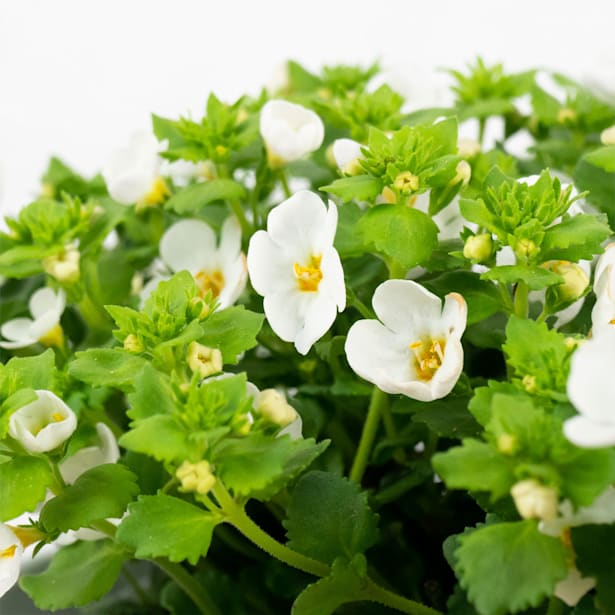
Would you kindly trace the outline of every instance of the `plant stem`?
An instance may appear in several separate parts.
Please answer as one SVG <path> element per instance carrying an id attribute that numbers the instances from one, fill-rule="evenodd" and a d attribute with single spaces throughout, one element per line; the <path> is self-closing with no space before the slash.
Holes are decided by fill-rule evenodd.
<path id="1" fill-rule="evenodd" d="M 212 490 L 227 517 L 226 521 L 232 525 L 247 538 L 257 546 L 270 555 L 292 567 L 296 568 L 314 576 L 323 577 L 329 575 L 329 568 L 326 564 L 296 552 L 277 541 L 264 531 L 248 517 L 243 507 L 236 503 L 219 481 Z"/>
<path id="2" fill-rule="evenodd" d="M 528 314 L 528 299 L 529 289 L 526 282 L 522 281 L 519 281 L 516 286 L 514 297 L 514 311 L 515 315 L 521 318 L 527 318 Z"/>
<path id="3" fill-rule="evenodd" d="M 359 484 L 361 483 L 369 458 L 379 425 L 383 407 L 388 401 L 388 395 L 375 386 L 372 392 L 368 413 L 364 424 L 358 448 L 353 463 L 349 478 Z"/>
<path id="4" fill-rule="evenodd" d="M 234 201 L 228 200 L 228 203 L 231 209 L 238 220 L 241 228 L 243 238 L 249 238 L 252 234 L 252 228 L 246 217 L 242 207 L 238 201 Z"/>
<path id="5" fill-rule="evenodd" d="M 288 180 L 285 169 L 280 169 L 278 174 L 282 188 L 287 199 L 291 197 L 292 193 L 289 186 Z"/>
<path id="6" fill-rule="evenodd" d="M 548 602 L 548 606 L 545 615 L 561 615 L 563 612 L 563 602 L 556 597 L 551 595 Z"/>
<path id="7" fill-rule="evenodd" d="M 369 319 L 373 319 L 376 317 L 374 312 L 359 299 L 353 289 L 347 286 L 347 301 L 348 305 L 353 307 L 365 318 Z"/>
<path id="8" fill-rule="evenodd" d="M 503 304 L 506 310 L 510 313 L 514 313 L 514 306 L 510 295 L 508 291 L 506 286 L 496 281 L 496 285 L 502 299 Z"/>
<path id="9" fill-rule="evenodd" d="M 197 607 L 202 615 L 222 615 L 220 610 L 210 597 L 203 586 L 195 580 L 193 576 L 185 569 L 181 565 L 158 558 L 151 560 L 163 571 L 187 594 Z"/>
<path id="10" fill-rule="evenodd" d="M 386 262 L 389 272 L 389 279 L 406 279 L 407 269 L 395 261 L 390 260 Z"/>
<path id="11" fill-rule="evenodd" d="M 482 149 L 483 144 L 484 136 L 484 135 L 486 127 L 486 117 L 485 119 L 484 117 L 479 119 L 478 141 L 478 142 Z"/>
<path id="12" fill-rule="evenodd" d="M 369 578 L 364 593 L 364 599 L 379 603 L 410 615 L 440 615 L 439 612 L 429 607 L 396 594 L 378 585 Z"/>
<path id="13" fill-rule="evenodd" d="M 122 570 L 126 580 L 142 603 L 143 605 L 147 606 L 152 604 L 152 601 L 148 595 L 140 586 L 137 580 L 133 574 L 129 571 L 127 566 L 125 565 Z"/>

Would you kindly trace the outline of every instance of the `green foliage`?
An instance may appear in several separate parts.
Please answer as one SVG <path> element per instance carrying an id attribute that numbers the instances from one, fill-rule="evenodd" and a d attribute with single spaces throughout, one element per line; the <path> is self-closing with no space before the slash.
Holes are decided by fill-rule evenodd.
<path id="1" fill-rule="evenodd" d="M 70 363 L 69 370 L 72 377 L 95 386 L 111 386 L 123 390 L 132 390 L 135 378 L 143 368 L 147 365 L 147 361 L 139 356 L 133 355 L 118 349 L 102 348 L 100 349 L 90 349 L 76 354 L 76 358 Z"/>
<path id="2" fill-rule="evenodd" d="M 50 465 L 44 460 L 37 457 L 19 456 L 0 464 L 0 521 L 7 521 L 15 518 L 25 512 L 34 511 L 37 505 L 45 498 L 46 490 L 54 484 L 54 478 Z"/>
<path id="3" fill-rule="evenodd" d="M 179 214 L 196 214 L 204 207 L 214 202 L 221 200 L 234 200 L 244 198 L 246 193 L 244 187 L 240 184 L 234 181 L 227 179 L 216 179 L 203 183 L 190 185 L 184 188 L 175 194 L 165 203 L 165 207 Z"/>
<path id="4" fill-rule="evenodd" d="M 123 549 L 109 540 L 77 542 L 57 552 L 48 568 L 43 573 L 36 575 L 22 575 L 19 585 L 32 599 L 38 608 L 45 610 L 55 610 L 83 606 L 104 596 L 113 586 L 128 555 Z"/>
<path id="5" fill-rule="evenodd" d="M 553 592 L 556 583 L 566 577 L 568 570 L 566 549 L 560 540 L 540 533 L 535 522 L 530 520 L 513 523 L 500 523 L 481 528 L 459 537 L 459 547 L 455 553 L 457 564 L 456 570 L 462 586 L 481 615 L 502 615 L 523 610 L 538 605 Z"/>
<path id="6" fill-rule="evenodd" d="M 313 471 L 304 475 L 296 484 L 288 511 L 288 518 L 285 522 L 290 547 L 313 558 L 329 563 L 340 557 L 350 560 L 356 555 L 364 552 L 376 542 L 378 534 L 377 524 L 379 519 L 368 506 L 366 494 L 361 492 L 357 485 L 339 476 L 327 472 Z"/>
<path id="7" fill-rule="evenodd" d="M 114 517 L 121 517 L 126 510 L 128 504 L 139 492 L 136 482 L 136 476 L 124 466 L 117 464 L 104 464 L 88 470 L 79 476 L 73 485 L 69 486 L 61 493 L 46 503 L 40 514 L 40 520 L 42 524 L 48 531 L 57 530 L 64 532 L 90 526 L 93 522 Z"/>
<path id="8" fill-rule="evenodd" d="M 183 500 L 163 494 L 151 496 L 142 496 L 129 507 L 129 514 L 118 527 L 116 538 L 119 543 L 134 551 L 137 558 L 165 557 L 174 562 L 185 560 L 194 565 L 207 554 L 215 526 L 220 522 L 219 518 Z"/>

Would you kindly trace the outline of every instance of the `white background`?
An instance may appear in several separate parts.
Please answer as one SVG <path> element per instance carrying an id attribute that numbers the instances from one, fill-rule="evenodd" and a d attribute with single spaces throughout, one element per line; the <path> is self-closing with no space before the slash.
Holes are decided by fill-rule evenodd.
<path id="1" fill-rule="evenodd" d="M 253 93 L 270 80 L 277 65 L 291 57 L 314 69 L 325 63 L 369 63 L 375 59 L 400 69 L 416 89 L 438 67 L 461 67 L 480 53 L 488 61 L 502 61 L 512 70 L 541 66 L 561 70 L 578 77 L 592 78 L 615 90 L 615 3 L 609 0 L 580 2 L 576 0 L 453 1 L 371 0 L 241 1 L 177 0 L 0 0 L 0 205 L 4 213 L 15 212 L 36 194 L 39 178 L 50 155 L 57 154 L 84 174 L 97 172 L 110 151 L 122 144 L 133 130 L 149 127 L 149 112 L 175 117 L 190 112 L 199 117 L 209 91 L 229 101 L 246 91 Z"/>

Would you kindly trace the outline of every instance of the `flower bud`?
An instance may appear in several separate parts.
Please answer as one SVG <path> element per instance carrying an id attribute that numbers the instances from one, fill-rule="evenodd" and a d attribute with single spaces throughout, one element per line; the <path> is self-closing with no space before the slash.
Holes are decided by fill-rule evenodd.
<path id="1" fill-rule="evenodd" d="M 73 433 L 77 426 L 77 420 L 75 414 L 63 401 L 50 391 L 44 390 L 36 390 L 37 399 L 16 410 L 9 418 L 9 434 L 31 453 L 41 453 L 51 451 L 64 443 Z"/>
<path id="2" fill-rule="evenodd" d="M 614 125 L 602 131 L 600 135 L 600 140 L 603 145 L 615 145 L 615 125 Z"/>
<path id="3" fill-rule="evenodd" d="M 419 186 L 419 178 L 415 175 L 408 171 L 406 171 L 399 174 L 395 179 L 393 185 L 396 190 L 400 193 L 404 195 L 409 194 L 418 190 Z"/>
<path id="4" fill-rule="evenodd" d="M 190 368 L 193 372 L 204 378 L 222 371 L 223 363 L 221 351 L 218 349 L 207 347 L 196 342 L 192 342 L 188 347 L 187 356 L 187 361 Z"/>
<path id="5" fill-rule="evenodd" d="M 491 235 L 487 233 L 480 234 L 468 237 L 465 242 L 463 252 L 464 257 L 477 263 L 480 263 L 485 261 L 492 256 L 493 248 L 493 241 Z"/>
<path id="6" fill-rule="evenodd" d="M 176 470 L 176 476 L 181 483 L 183 492 L 194 492 L 203 495 L 207 494 L 213 487 L 216 482 L 216 479 L 211 470 L 210 464 L 207 461 L 203 460 L 196 463 L 192 463 L 188 461 L 184 461 L 180 467 Z"/>
<path id="7" fill-rule="evenodd" d="M 267 420 L 281 427 L 285 427 L 294 421 L 298 416 L 296 411 L 287 401 L 284 395 L 273 389 L 265 389 L 256 396 L 255 403 L 256 411 Z"/>
<path id="8" fill-rule="evenodd" d="M 524 260 L 536 255 L 540 251 L 533 240 L 525 238 L 522 239 L 519 239 L 514 247 L 514 252 L 516 256 Z"/>
<path id="9" fill-rule="evenodd" d="M 363 156 L 361 150 L 361 144 L 351 139 L 337 139 L 332 146 L 332 154 L 337 166 L 343 174 L 351 176 L 361 173 L 362 169 L 359 161 Z"/>
<path id="10" fill-rule="evenodd" d="M 72 245 L 67 245 L 63 251 L 57 254 L 48 256 L 43 259 L 43 269 L 50 275 L 61 282 L 66 282 L 70 283 L 78 281 L 80 277 L 80 267 L 79 262 L 80 258 L 80 254 L 77 248 Z"/>
<path id="11" fill-rule="evenodd" d="M 518 511 L 521 517 L 525 519 L 538 518 L 536 519 L 549 520 L 554 519 L 557 515 L 558 497 L 555 488 L 545 486 L 534 479 L 527 479 L 517 482 L 511 489 L 511 495 Z"/>
<path id="12" fill-rule="evenodd" d="M 211 310 L 210 305 L 200 297 L 193 297 L 190 301 L 189 305 L 191 318 L 197 318 L 200 320 L 202 320 L 208 316 Z"/>
<path id="13" fill-rule="evenodd" d="M 499 452 L 505 455 L 512 455 L 516 452 L 518 444 L 516 436 L 507 433 L 503 433 L 498 436 L 497 441 L 497 447 Z"/>
<path id="14" fill-rule="evenodd" d="M 577 118 L 577 113 L 573 109 L 567 108 L 563 108 L 558 111 L 557 116 L 557 121 L 562 124 L 572 122 Z"/>
<path id="15" fill-rule="evenodd" d="M 471 177 L 472 171 L 470 164 L 466 160 L 462 160 L 457 164 L 456 169 L 456 174 L 453 178 L 449 183 L 450 186 L 458 185 L 456 184 L 460 183 L 466 186 L 469 182 Z"/>
<path id="16" fill-rule="evenodd" d="M 131 333 L 132 334 L 127 335 L 124 340 L 123 345 L 124 349 L 129 352 L 138 353 L 143 351 L 143 344 L 136 335 Z"/>
<path id="17" fill-rule="evenodd" d="M 522 385 L 525 390 L 529 393 L 534 393 L 537 389 L 536 380 L 536 376 L 529 374 L 525 374 L 522 380 Z"/>
<path id="18" fill-rule="evenodd" d="M 542 266 L 563 277 L 564 282 L 558 285 L 553 286 L 552 289 L 560 302 L 571 302 L 581 297 L 585 292 L 590 282 L 587 274 L 578 264 L 563 260 L 558 261 L 549 261 Z"/>

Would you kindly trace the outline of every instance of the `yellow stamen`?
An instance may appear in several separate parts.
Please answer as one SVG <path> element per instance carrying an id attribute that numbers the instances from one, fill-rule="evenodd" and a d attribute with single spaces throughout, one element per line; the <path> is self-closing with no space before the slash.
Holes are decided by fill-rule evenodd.
<path id="1" fill-rule="evenodd" d="M 608 324 L 613 325 L 615 324 L 615 318 L 614 318 L 610 320 Z"/>
<path id="2" fill-rule="evenodd" d="M 52 419 L 56 422 L 60 422 L 63 421 L 65 417 L 61 414 L 57 412 L 55 412 L 51 415 Z"/>
<path id="3" fill-rule="evenodd" d="M 45 537 L 45 536 L 41 531 L 34 527 L 26 527 L 14 526 L 8 525 L 9 529 L 14 533 L 21 543 L 24 548 L 34 543 L 39 541 Z"/>
<path id="4" fill-rule="evenodd" d="M 444 340 L 430 339 L 424 342 L 420 340 L 413 342 L 409 345 L 409 349 L 413 351 L 412 359 L 418 378 L 424 381 L 430 381 L 441 366 L 444 359 L 444 349 L 446 344 Z"/>
<path id="5" fill-rule="evenodd" d="M 299 289 L 304 292 L 316 292 L 323 277 L 320 265 L 322 258 L 319 254 L 318 256 L 312 256 L 306 266 L 303 266 L 298 263 L 294 263 L 294 272 Z"/>
<path id="6" fill-rule="evenodd" d="M 200 296 L 203 297 L 210 291 L 213 298 L 218 297 L 225 285 L 225 278 L 221 271 L 217 270 L 212 272 L 202 270 L 197 272 L 194 277 L 198 287 Z"/>
<path id="7" fill-rule="evenodd" d="M 0 552 L 0 559 L 4 558 L 9 559 L 14 557 L 16 550 L 18 545 L 15 544 L 1 551 Z"/>
<path id="8" fill-rule="evenodd" d="M 139 201 L 138 206 L 141 208 L 149 206 L 153 206 L 161 204 L 165 199 L 166 197 L 170 196 L 170 192 L 165 182 L 161 177 L 157 177 L 151 187 L 149 192 Z"/>
<path id="9" fill-rule="evenodd" d="M 42 344 L 49 347 L 54 347 L 61 348 L 63 344 L 64 336 L 62 327 L 58 323 L 37 340 Z"/>

